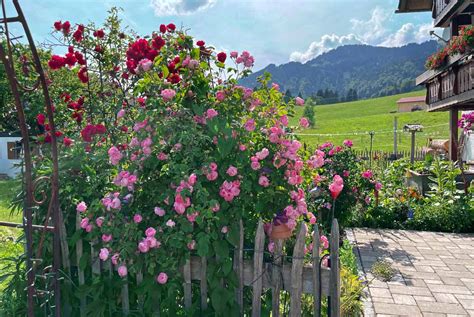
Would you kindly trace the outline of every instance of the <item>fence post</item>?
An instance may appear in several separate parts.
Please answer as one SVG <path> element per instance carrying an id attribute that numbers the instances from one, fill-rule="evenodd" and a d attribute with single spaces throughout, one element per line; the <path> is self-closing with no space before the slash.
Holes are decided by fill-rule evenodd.
<path id="1" fill-rule="evenodd" d="M 261 313 L 261 295 L 263 284 L 263 259 L 265 236 L 262 220 L 260 218 L 258 225 L 255 240 L 254 249 L 255 247 L 254 255 L 254 259 L 253 266 L 254 264 L 253 287 L 252 312 L 252 317 L 260 317 Z"/>
<path id="2" fill-rule="evenodd" d="M 244 234 L 243 222 L 241 218 L 239 225 L 239 244 L 235 254 L 234 255 L 235 260 L 234 261 L 236 271 L 238 278 L 238 288 L 236 291 L 236 298 L 240 313 L 241 317 L 243 314 L 243 294 L 244 282 L 243 259 Z"/>
<path id="3" fill-rule="evenodd" d="M 187 259 L 185 264 L 184 267 L 183 273 L 184 277 L 184 281 L 183 285 L 184 289 L 184 301 L 185 309 L 188 310 L 191 308 L 192 304 L 192 296 L 191 275 L 191 268 L 190 259 Z"/>
<path id="4" fill-rule="evenodd" d="M 83 241 L 84 240 L 80 239 L 76 242 L 76 256 L 78 271 L 78 280 L 79 286 L 85 285 L 85 281 L 84 270 L 82 270 L 80 265 L 80 261 L 83 255 Z M 80 317 L 85 316 L 86 299 L 85 298 L 81 293 L 80 298 Z M 79 213 L 76 213 L 76 230 L 82 230 L 80 226 L 80 224 L 81 218 Z M 90 255 L 93 256 L 93 254 Z"/>
<path id="5" fill-rule="evenodd" d="M 205 257 L 201 257 L 201 275 L 200 286 L 201 306 L 201 311 L 203 311 L 207 310 L 207 258 Z"/>
<path id="6" fill-rule="evenodd" d="M 291 276 L 290 301 L 290 317 L 296 317 L 301 316 L 301 307 L 302 285 L 302 277 L 304 258 L 305 239 L 307 231 L 307 227 L 305 223 L 302 223 L 301 227 L 298 234 L 293 253 Z"/>
<path id="7" fill-rule="evenodd" d="M 332 223 L 330 245 L 330 293 L 330 299 L 331 317 L 340 317 L 340 283 L 339 260 L 339 228 L 338 224 L 337 219 L 334 219 Z"/>
<path id="8" fill-rule="evenodd" d="M 319 229 L 317 225 L 314 227 L 313 238 L 313 268 L 312 273 L 313 285 L 314 307 L 314 317 L 320 317 L 321 307 L 321 295 L 320 290 L 321 286 L 320 273 L 320 238 Z"/>
<path id="9" fill-rule="evenodd" d="M 272 268 L 272 317 L 280 317 L 280 295 L 281 285 L 282 281 L 281 276 L 283 260 L 283 245 L 285 240 L 281 239 L 276 239 L 274 242 L 274 248 Z"/>

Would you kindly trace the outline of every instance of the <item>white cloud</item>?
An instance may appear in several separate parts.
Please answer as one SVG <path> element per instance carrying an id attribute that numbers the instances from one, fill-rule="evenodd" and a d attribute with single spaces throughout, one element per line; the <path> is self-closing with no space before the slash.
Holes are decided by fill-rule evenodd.
<path id="1" fill-rule="evenodd" d="M 290 54 L 290 61 L 295 61 L 299 62 L 304 63 L 326 52 L 339 46 L 351 44 L 361 44 L 362 42 L 355 34 L 351 34 L 343 36 L 338 36 L 334 34 L 330 35 L 326 35 L 322 36 L 321 40 L 317 42 L 312 42 L 309 47 L 305 52 L 300 52 L 296 51 Z"/>
<path id="2" fill-rule="evenodd" d="M 154 11 L 155 15 L 160 16 L 185 15 L 193 14 L 193 13 L 204 10 L 211 7 L 215 4 L 217 0 L 151 0 L 150 4 Z"/>
<path id="3" fill-rule="evenodd" d="M 372 12 L 369 20 L 351 19 L 352 27 L 351 33 L 341 36 L 333 34 L 329 34 L 323 35 L 319 41 L 313 41 L 309 46 L 307 50 L 303 52 L 295 51 L 290 54 L 290 61 L 295 61 L 304 63 L 328 51 L 343 45 L 356 44 L 365 44 L 377 46 L 396 47 L 405 45 L 412 42 L 421 43 L 430 39 L 429 31 L 433 28 L 431 24 L 414 25 L 413 23 L 406 23 L 394 32 L 390 32 L 386 27 L 392 15 L 393 14 L 377 6 Z"/>

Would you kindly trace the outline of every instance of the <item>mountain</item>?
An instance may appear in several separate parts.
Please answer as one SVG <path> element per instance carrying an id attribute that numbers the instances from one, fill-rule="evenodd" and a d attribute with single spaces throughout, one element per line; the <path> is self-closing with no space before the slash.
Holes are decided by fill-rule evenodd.
<path id="1" fill-rule="evenodd" d="M 300 94 L 306 97 L 316 94 L 318 90 L 323 90 L 327 89 L 335 91 L 341 96 L 346 96 L 350 89 L 355 89 L 359 98 L 368 98 L 395 94 L 415 90 L 415 78 L 424 71 L 424 64 L 428 56 L 437 50 L 437 41 L 429 41 L 421 44 L 410 44 L 400 47 L 377 47 L 366 45 L 350 45 L 342 46 L 321 55 L 303 64 L 298 62 L 291 62 L 277 66 L 272 64 L 240 81 L 242 85 L 249 87 L 257 87 L 257 77 L 261 75 L 266 71 L 272 74 L 272 81 L 280 85 L 280 91 L 290 90 L 293 96 Z"/>

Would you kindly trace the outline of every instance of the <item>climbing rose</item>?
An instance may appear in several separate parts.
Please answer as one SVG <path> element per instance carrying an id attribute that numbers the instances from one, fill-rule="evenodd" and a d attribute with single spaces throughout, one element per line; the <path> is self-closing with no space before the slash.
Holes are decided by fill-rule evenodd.
<path id="1" fill-rule="evenodd" d="M 157 276 L 157 279 L 156 279 L 159 284 L 163 284 L 162 285 L 167 283 L 168 277 L 166 273 L 162 272 Z"/>
<path id="2" fill-rule="evenodd" d="M 271 184 L 270 183 L 267 177 L 265 176 L 260 176 L 259 181 L 258 180 L 259 185 L 264 186 L 262 187 L 267 187 Z"/>
<path id="3" fill-rule="evenodd" d="M 166 223 L 166 227 L 167 226 L 171 228 L 175 226 L 175 222 L 173 220 L 169 219 Z"/>
<path id="4" fill-rule="evenodd" d="M 173 23 L 170 23 L 166 26 L 168 31 L 175 31 L 176 27 Z"/>
<path id="5" fill-rule="evenodd" d="M 133 221 L 136 223 L 140 223 L 143 219 L 141 215 L 139 214 L 135 214 L 133 218 Z"/>
<path id="6" fill-rule="evenodd" d="M 63 140 L 63 144 L 67 147 L 71 146 L 73 142 L 72 139 L 68 138 L 69 137 L 64 137 Z"/>
<path id="7" fill-rule="evenodd" d="M 218 115 L 218 112 L 214 109 L 211 108 L 206 111 L 206 117 L 207 119 L 211 119 Z"/>
<path id="8" fill-rule="evenodd" d="M 366 179 L 368 179 L 372 178 L 373 174 L 374 173 L 370 170 L 365 170 L 367 171 L 362 172 L 361 176 Z"/>
<path id="9" fill-rule="evenodd" d="M 228 168 L 226 173 L 230 176 L 232 176 L 232 177 L 237 175 L 238 171 L 237 168 L 231 165 L 232 166 L 228 166 L 230 167 Z"/>
<path id="10" fill-rule="evenodd" d="M 199 39 L 196 43 L 196 45 L 200 47 L 204 47 L 205 43 L 204 41 L 200 40 Z"/>
<path id="11" fill-rule="evenodd" d="M 85 212 L 87 210 L 87 206 L 85 202 L 83 201 L 79 203 L 78 203 L 76 207 L 76 211 L 81 212 Z"/>
<path id="12" fill-rule="evenodd" d="M 52 69 L 54 70 L 59 69 L 65 66 L 66 61 L 64 57 L 57 55 L 52 55 L 51 59 L 48 62 L 48 66 Z"/>
<path id="13" fill-rule="evenodd" d="M 109 255 L 109 252 L 107 248 L 103 248 L 100 250 L 99 257 L 102 261 L 106 261 Z"/>
<path id="14" fill-rule="evenodd" d="M 113 146 L 108 150 L 109 160 L 112 165 L 118 165 L 119 161 L 121 160 L 123 156 L 118 148 L 114 146 Z"/>
<path id="15" fill-rule="evenodd" d="M 310 125 L 309 120 L 307 118 L 303 117 L 301 118 L 300 118 L 299 122 L 300 126 L 304 128 L 308 128 Z"/>
<path id="16" fill-rule="evenodd" d="M 217 54 L 217 58 L 219 62 L 224 63 L 227 57 L 226 53 L 225 52 L 221 52 Z"/>
<path id="17" fill-rule="evenodd" d="M 36 120 L 37 118 L 37 123 L 42 126 L 44 126 L 46 118 L 44 114 L 41 113 L 37 115 Z"/>
<path id="18" fill-rule="evenodd" d="M 305 105 L 304 104 L 304 99 L 303 99 L 300 97 L 296 97 L 295 100 L 296 105 L 301 106 Z"/>
<path id="19" fill-rule="evenodd" d="M 122 265 L 118 267 L 118 270 L 117 270 L 120 277 L 124 277 L 127 276 L 128 273 L 127 268 L 125 265 Z"/>
<path id="20" fill-rule="evenodd" d="M 255 130 L 256 126 L 255 121 L 254 119 L 250 119 L 246 121 L 244 125 L 245 129 L 250 132 Z"/>
<path id="21" fill-rule="evenodd" d="M 146 229 L 145 234 L 147 237 L 151 237 L 155 236 L 156 232 L 156 230 L 154 228 L 150 227 Z"/>
<path id="22" fill-rule="evenodd" d="M 350 148 L 351 147 L 353 146 L 353 142 L 351 140 L 347 139 L 343 141 L 343 145 Z"/>
<path id="23" fill-rule="evenodd" d="M 167 30 L 166 25 L 162 24 L 161 24 L 159 28 L 161 33 L 166 33 Z"/>
<path id="24" fill-rule="evenodd" d="M 176 93 L 173 89 L 164 89 L 163 91 L 162 89 L 161 95 L 165 101 L 169 101 L 175 97 Z"/>
<path id="25" fill-rule="evenodd" d="M 159 207 L 155 207 L 154 209 L 154 213 L 159 216 L 161 217 L 164 216 L 165 212 L 165 210 Z"/>

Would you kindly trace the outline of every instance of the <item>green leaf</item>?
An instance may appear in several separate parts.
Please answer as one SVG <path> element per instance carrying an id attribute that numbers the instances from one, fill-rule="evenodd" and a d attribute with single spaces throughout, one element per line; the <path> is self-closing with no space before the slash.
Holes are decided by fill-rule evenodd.
<path id="1" fill-rule="evenodd" d="M 84 255 L 80 258 L 79 263 L 79 267 L 81 270 L 85 270 L 85 268 L 89 265 L 89 261 L 90 259 L 89 254 L 82 254 Z"/>
<path id="2" fill-rule="evenodd" d="M 166 67 L 168 66 L 162 65 L 161 69 L 163 74 L 163 78 L 167 78 L 169 74 L 169 69 Z"/>
<path id="3" fill-rule="evenodd" d="M 216 254 L 218 256 L 222 258 L 224 258 L 228 257 L 229 253 L 229 249 L 228 244 L 225 240 L 217 240 L 213 242 L 213 247 Z"/>

